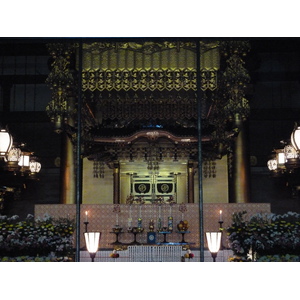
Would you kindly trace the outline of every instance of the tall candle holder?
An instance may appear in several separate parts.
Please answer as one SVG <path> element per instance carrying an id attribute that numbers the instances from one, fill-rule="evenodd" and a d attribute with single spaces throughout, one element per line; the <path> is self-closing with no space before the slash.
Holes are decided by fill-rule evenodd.
<path id="1" fill-rule="evenodd" d="M 99 247 L 99 244 L 101 236 L 101 232 L 88 232 L 84 233 L 86 247 L 90 255 L 92 263 L 93 262 L 94 262 L 95 257 Z"/>
<path id="2" fill-rule="evenodd" d="M 176 203 L 175 202 L 173 196 L 172 197 L 171 195 L 167 201 L 169 205 L 169 210 L 168 225 L 168 230 L 171 231 L 173 230 L 173 224 L 172 209 L 172 205 Z"/>
<path id="3" fill-rule="evenodd" d="M 135 200 L 136 204 L 138 204 L 138 222 L 137 227 L 140 229 L 144 228 L 142 226 L 142 206 L 145 202 L 143 196 L 140 196 L 136 199 Z"/>
<path id="4" fill-rule="evenodd" d="M 126 204 L 129 205 L 129 213 L 128 222 L 127 226 L 129 232 L 130 231 L 132 230 L 132 205 L 134 201 L 134 197 L 130 194 L 131 195 L 127 196 L 126 200 Z"/>
<path id="5" fill-rule="evenodd" d="M 224 249 L 223 242 L 223 221 L 222 214 L 222 210 L 220 210 L 220 214 L 218 224 L 219 222 L 219 230 L 221 233 L 221 239 L 220 246 L 220 250 L 223 250 Z"/>
<path id="6" fill-rule="evenodd" d="M 85 228 L 85 232 L 88 232 L 88 226 L 89 222 L 87 221 L 84 222 Z"/>
<path id="7" fill-rule="evenodd" d="M 89 231 L 88 230 L 88 223 L 89 225 L 88 218 L 88 211 L 85 211 L 85 223 L 84 221 L 85 228 L 85 232 Z"/>
<path id="8" fill-rule="evenodd" d="M 164 200 L 163 197 L 159 196 L 157 197 L 159 198 L 155 199 L 155 203 L 158 207 L 158 222 L 157 227 L 158 231 L 161 231 L 163 226 L 161 212 L 162 205 L 164 204 Z"/>
<path id="9" fill-rule="evenodd" d="M 212 259 L 213 257 L 213 262 L 216 262 L 216 258 L 219 250 L 220 250 L 221 239 L 222 233 L 218 232 L 206 232 L 207 243 L 208 245 L 209 250 L 211 253 Z"/>
<path id="10" fill-rule="evenodd" d="M 142 228 L 142 218 L 139 217 L 138 220 L 137 228 L 138 226 L 138 228 Z"/>
<path id="11" fill-rule="evenodd" d="M 115 214 L 116 212 L 116 227 L 119 227 L 119 214 L 121 211 L 120 206 L 121 205 L 117 204 L 115 206 L 114 204 L 113 211 Z"/>
<path id="12" fill-rule="evenodd" d="M 219 221 L 218 224 L 219 222 L 219 227 L 220 231 L 223 231 L 223 221 Z"/>

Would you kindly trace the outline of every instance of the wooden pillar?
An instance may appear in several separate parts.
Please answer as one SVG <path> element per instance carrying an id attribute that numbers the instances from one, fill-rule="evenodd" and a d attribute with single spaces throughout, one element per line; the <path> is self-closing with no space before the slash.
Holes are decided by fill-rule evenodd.
<path id="1" fill-rule="evenodd" d="M 231 186 L 230 199 L 231 203 L 250 203 L 250 189 L 249 160 L 247 150 L 247 136 L 245 123 L 239 114 L 235 114 L 235 123 L 239 130 L 239 133 L 236 139 L 233 151 L 232 172 L 232 181 L 230 185 Z"/>
<path id="2" fill-rule="evenodd" d="M 119 162 L 114 162 L 113 171 L 113 203 L 116 204 L 120 204 L 120 166 Z"/>
<path id="3" fill-rule="evenodd" d="M 61 149 L 60 172 L 60 178 L 61 182 L 60 195 L 60 203 L 65 204 L 76 204 L 76 172 L 75 147 L 71 139 L 67 134 L 65 130 L 63 130 L 58 134 L 61 134 Z M 75 103 L 76 99 L 73 97 L 69 97 L 68 101 L 70 110 L 75 110 Z M 69 126 L 74 127 L 75 122 L 74 122 L 73 118 L 68 118 L 67 122 Z M 59 126 L 63 126 L 62 124 Z"/>
<path id="4" fill-rule="evenodd" d="M 192 162 L 188 162 L 187 166 L 188 170 L 188 203 L 194 203 L 194 163 Z"/>
<path id="5" fill-rule="evenodd" d="M 61 132 L 61 140 L 62 146 L 60 164 L 61 175 L 60 196 L 60 204 L 75 204 L 75 196 L 76 188 L 75 179 L 76 177 L 74 161 L 74 152 L 72 143 L 65 132 Z"/>

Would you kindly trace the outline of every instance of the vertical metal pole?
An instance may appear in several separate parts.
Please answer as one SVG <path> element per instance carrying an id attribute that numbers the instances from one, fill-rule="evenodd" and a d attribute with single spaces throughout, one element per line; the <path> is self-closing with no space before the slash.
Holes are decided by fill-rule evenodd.
<path id="1" fill-rule="evenodd" d="M 79 44 L 78 61 L 78 91 L 77 114 L 77 137 L 76 166 L 76 206 L 76 248 L 75 261 L 80 263 L 80 211 L 82 200 L 82 165 L 81 142 L 81 120 L 82 98 L 82 40 Z"/>
<path id="2" fill-rule="evenodd" d="M 197 73 L 197 97 L 198 121 L 197 125 L 198 131 L 198 172 L 199 194 L 199 218 L 200 252 L 200 262 L 204 262 L 204 233 L 203 210 L 203 191 L 202 168 L 202 146 L 201 142 L 202 138 L 201 129 L 201 109 L 202 91 L 200 87 L 201 87 L 200 61 L 200 41 L 196 40 L 196 47 L 197 55 L 196 53 L 197 61 Z"/>

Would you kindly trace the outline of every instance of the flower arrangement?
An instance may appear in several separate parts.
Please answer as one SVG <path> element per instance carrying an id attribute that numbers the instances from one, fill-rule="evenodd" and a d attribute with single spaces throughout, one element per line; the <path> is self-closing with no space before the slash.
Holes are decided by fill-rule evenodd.
<path id="1" fill-rule="evenodd" d="M 22 221 L 20 221 L 17 215 L 10 217 L 4 216 L 0 216 L 0 258 L 5 261 L 9 261 L 12 259 L 16 259 L 22 261 L 26 260 L 35 261 L 37 259 L 43 261 L 69 261 L 69 257 L 73 256 L 73 242 L 74 222 L 66 218 L 54 219 L 47 215 L 42 218 L 34 219 L 33 215 L 28 215 L 26 219 Z"/>
<path id="2" fill-rule="evenodd" d="M 253 216 L 247 221 L 243 220 L 247 211 L 236 213 L 233 214 L 232 225 L 227 230 L 230 246 L 233 251 L 235 256 L 239 257 L 241 261 L 271 261 L 272 257 L 285 259 L 287 254 L 290 258 L 296 255 L 299 259 L 300 247 L 300 214 L 289 212 L 283 215 L 267 214 L 257 214 Z"/>
<path id="3" fill-rule="evenodd" d="M 57 257 L 52 255 L 46 256 L 35 256 L 37 257 L 32 256 L 28 256 L 24 255 L 26 256 L 16 256 L 18 257 L 5 256 L 0 258 L 0 262 L 71 262 L 73 261 L 71 257 Z"/>
<path id="4" fill-rule="evenodd" d="M 190 249 L 187 249 L 185 254 L 181 257 L 181 261 L 182 261 L 184 262 L 186 258 L 189 259 L 193 259 L 194 257 L 194 255 Z"/>
<path id="5" fill-rule="evenodd" d="M 111 258 L 119 258 L 119 252 L 118 254 L 116 250 L 112 250 L 114 251 L 109 255 Z"/>
<path id="6" fill-rule="evenodd" d="M 236 256 L 232 257 L 230 257 L 228 258 L 228 262 L 242 262 L 245 260 L 243 258 Z"/>

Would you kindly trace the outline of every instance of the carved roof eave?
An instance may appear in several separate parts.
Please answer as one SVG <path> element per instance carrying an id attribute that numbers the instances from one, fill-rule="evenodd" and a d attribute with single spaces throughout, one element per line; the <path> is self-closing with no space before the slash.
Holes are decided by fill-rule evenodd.
<path id="1" fill-rule="evenodd" d="M 124 144 L 129 144 L 133 143 L 139 139 L 144 138 L 148 139 L 150 141 L 155 141 L 161 138 L 166 138 L 172 141 L 176 144 L 196 143 L 198 142 L 198 138 L 194 136 L 177 136 L 167 131 L 161 130 L 142 130 L 132 135 L 125 137 L 95 137 L 94 140 L 95 143 L 112 143 L 116 144 L 120 143 Z M 210 138 L 206 136 L 201 137 L 202 142 L 209 142 Z"/>

